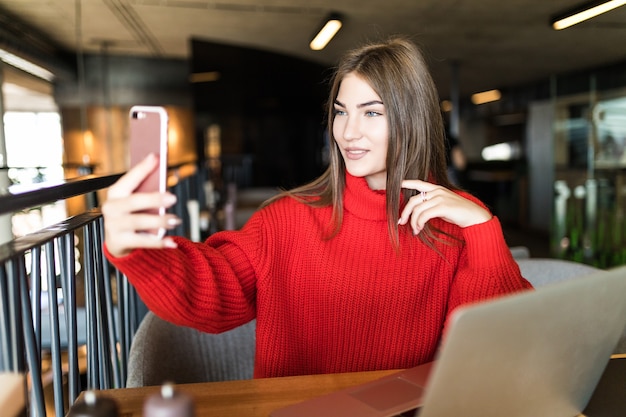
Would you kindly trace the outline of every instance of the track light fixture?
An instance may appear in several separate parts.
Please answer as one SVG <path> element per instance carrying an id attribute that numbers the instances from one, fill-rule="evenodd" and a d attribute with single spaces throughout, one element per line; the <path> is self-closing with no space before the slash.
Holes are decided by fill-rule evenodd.
<path id="1" fill-rule="evenodd" d="M 587 2 L 567 11 L 553 17 L 550 22 L 552 27 L 556 30 L 561 30 L 592 18 L 626 4 L 626 0 L 595 0 L 593 1 Z"/>
<path id="2" fill-rule="evenodd" d="M 326 46 L 339 30 L 342 26 L 342 17 L 337 13 L 331 13 L 325 20 L 321 28 L 310 43 L 309 47 L 313 50 L 321 50 Z"/>

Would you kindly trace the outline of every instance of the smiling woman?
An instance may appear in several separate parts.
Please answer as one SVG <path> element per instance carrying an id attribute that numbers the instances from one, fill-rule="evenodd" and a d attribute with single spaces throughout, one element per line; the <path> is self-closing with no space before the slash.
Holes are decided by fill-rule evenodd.
<path id="1" fill-rule="evenodd" d="M 148 228 L 169 227 L 177 221 L 175 217 L 147 215 L 142 210 L 172 205 L 174 201 L 172 194 L 138 192 L 138 187 L 156 167 L 156 161 L 147 157 L 111 186 L 102 209 L 105 232 L 105 254 L 127 276 L 152 312 L 171 322 L 211 333 L 221 333 L 256 320 L 255 377 L 264 377 L 406 368 L 434 359 L 449 313 L 461 305 L 530 288 L 506 245 L 498 219 L 476 198 L 456 188 L 447 181 L 443 123 L 436 90 L 419 49 L 406 38 L 392 38 L 347 52 L 333 75 L 327 103 L 330 160 L 328 169 L 317 179 L 269 199 L 240 229 L 215 232 L 203 243 L 170 234 L 159 240 L 139 232 Z"/>

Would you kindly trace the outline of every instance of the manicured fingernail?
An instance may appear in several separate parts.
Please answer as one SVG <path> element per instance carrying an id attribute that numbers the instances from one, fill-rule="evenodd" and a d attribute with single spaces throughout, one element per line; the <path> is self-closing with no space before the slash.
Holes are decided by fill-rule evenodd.
<path id="1" fill-rule="evenodd" d="M 163 238 L 163 243 L 164 247 L 173 249 L 177 248 L 177 244 L 176 243 L 173 239 L 169 238 L 165 238 L 164 240 Z"/>
<path id="2" fill-rule="evenodd" d="M 177 199 L 176 195 L 169 193 L 165 193 L 163 197 L 163 204 L 170 206 L 176 203 Z"/>
<path id="3" fill-rule="evenodd" d="M 171 217 L 167 219 L 167 222 L 168 226 L 177 226 L 181 224 L 182 224 L 182 220 L 180 218 L 176 217 Z"/>

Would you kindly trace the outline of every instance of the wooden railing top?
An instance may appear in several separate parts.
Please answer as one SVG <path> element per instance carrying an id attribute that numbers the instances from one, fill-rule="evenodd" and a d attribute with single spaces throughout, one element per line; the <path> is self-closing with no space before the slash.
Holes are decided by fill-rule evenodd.
<path id="1" fill-rule="evenodd" d="M 91 174 L 61 181 L 49 182 L 44 182 L 37 184 L 29 185 L 27 190 L 13 193 L 0 194 L 0 215 L 5 214 L 18 212 L 29 208 L 38 207 L 71 197 L 88 194 L 109 187 L 123 175 L 123 173 L 117 173 L 106 175 L 97 175 Z M 168 171 L 178 179 L 193 175 L 196 171 L 196 161 L 190 161 L 168 166 Z"/>
<path id="2" fill-rule="evenodd" d="M 8 193 L 0 196 L 0 214 L 14 213 L 22 210 L 41 206 L 72 197 L 86 194 L 106 188 L 114 183 L 122 174 L 104 175 L 103 176 L 93 175 L 88 175 L 66 180 L 61 182 L 48 183 L 44 182 L 33 186 L 26 191 L 15 193 Z"/>

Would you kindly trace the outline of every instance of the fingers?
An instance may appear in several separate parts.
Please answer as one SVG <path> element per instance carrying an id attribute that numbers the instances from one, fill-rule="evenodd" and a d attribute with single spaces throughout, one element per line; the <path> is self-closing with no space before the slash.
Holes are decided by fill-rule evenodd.
<path id="1" fill-rule="evenodd" d="M 109 188 L 108 195 L 109 198 L 118 198 L 130 195 L 152 171 L 156 169 L 158 165 L 158 159 L 155 154 L 150 154 L 131 169 Z"/>
<path id="2" fill-rule="evenodd" d="M 134 191 L 151 172 L 157 168 L 158 160 L 155 155 L 150 155 L 130 170 L 109 188 L 107 199 L 102 206 L 102 212 L 104 220 L 105 242 L 110 253 L 115 256 L 123 256 L 138 248 L 172 248 L 177 246 L 171 237 L 160 238 L 155 232 L 159 230 L 169 230 L 179 225 L 181 221 L 175 215 L 169 214 L 164 215 L 152 214 L 162 207 L 166 209 L 176 204 L 176 196 L 170 193 L 134 193 Z M 145 231 L 156 231 L 151 233 Z"/>
<path id="3" fill-rule="evenodd" d="M 154 233 L 146 231 L 170 230 L 180 224 L 181 220 L 173 214 L 160 215 L 142 212 L 143 210 L 162 206 L 168 208 L 176 202 L 176 197 L 170 194 L 147 193 L 143 194 L 133 194 L 128 197 L 116 199 L 109 199 L 103 204 L 102 209 L 104 220 L 105 242 L 110 253 L 117 257 L 125 255 L 138 248 L 173 248 L 177 246 L 171 237 L 161 238 Z"/>
<path id="4" fill-rule="evenodd" d="M 418 206 L 433 198 L 433 194 L 437 187 L 435 184 L 415 179 L 410 180 L 403 180 L 401 184 L 402 188 L 415 190 L 421 192 L 418 195 L 411 197 L 402 212 L 398 222 L 399 225 L 405 225 L 411 218 L 414 235 L 420 232 L 426 221 L 420 222 L 420 225 L 417 224 L 417 217 L 424 211 L 425 207 L 421 207 L 421 210 L 416 210 Z"/>
<path id="5" fill-rule="evenodd" d="M 428 221 L 432 218 L 437 217 L 433 212 L 432 207 L 434 207 L 432 204 L 428 207 L 423 203 L 414 208 L 410 215 L 410 226 L 412 230 L 415 235 L 419 234 L 423 229 Z"/>
<path id="6" fill-rule="evenodd" d="M 408 180 L 403 180 L 401 184 L 402 188 L 411 189 L 419 191 L 431 191 L 437 188 L 442 188 L 438 186 L 438 185 L 424 181 L 416 179 L 412 179 Z"/>
<path id="7" fill-rule="evenodd" d="M 106 239 L 105 241 L 110 254 L 116 257 L 119 257 L 127 255 L 134 249 L 142 248 L 145 249 L 153 249 L 176 248 L 177 246 L 172 237 L 168 236 L 160 239 L 157 235 L 145 233 L 134 233 L 136 234 L 120 235 L 120 236 L 125 238 L 123 245 L 117 244 L 117 240 Z"/>
<path id="8" fill-rule="evenodd" d="M 131 194 L 125 197 L 113 198 L 109 197 L 102 205 L 102 212 L 105 219 L 109 219 L 118 222 L 126 216 L 130 214 L 144 211 L 159 209 L 160 207 L 169 208 L 175 204 L 177 200 L 176 196 L 170 193 L 160 193 L 143 193 Z M 161 216 L 147 215 L 139 215 L 130 219 L 134 222 L 145 216 L 156 217 L 153 221 L 162 220 Z"/>
<path id="9" fill-rule="evenodd" d="M 109 229 L 111 230 L 115 230 L 119 233 L 139 233 L 143 235 L 148 234 L 152 234 L 157 236 L 157 230 L 170 230 L 178 226 L 181 222 L 179 218 L 172 214 L 168 214 L 164 216 L 140 213 L 138 214 L 132 214 L 121 216 L 115 219 L 108 218 L 109 221 L 115 221 L 115 225 Z"/>
<path id="10" fill-rule="evenodd" d="M 440 218 L 461 227 L 465 227 L 489 220 L 492 216 L 487 210 L 470 200 L 446 188 L 420 180 L 406 180 L 402 182 L 402 187 L 420 191 L 420 194 L 411 197 L 403 209 L 398 224 L 402 225 L 409 224 L 414 234 L 420 233 L 428 221 L 434 218 Z"/>
<path id="11" fill-rule="evenodd" d="M 109 211 L 111 209 L 130 213 L 144 211 L 155 210 L 162 207 L 166 208 L 166 209 L 171 207 L 176 203 L 177 199 L 174 194 L 167 192 L 165 193 L 154 192 L 150 193 L 137 193 L 131 194 L 125 197 L 117 198 L 113 198 L 109 197 L 106 204 L 110 206 Z"/>
<path id="12" fill-rule="evenodd" d="M 114 256 L 119 257 L 129 254 L 132 250 L 140 248 L 151 249 L 172 248 L 176 248 L 176 243 L 169 235 L 162 238 L 153 233 L 143 232 L 146 230 L 157 230 L 161 228 L 168 230 L 180 224 L 180 220 L 171 215 L 165 216 L 146 215 L 144 220 L 134 220 L 129 223 L 127 216 L 126 221 L 113 222 L 113 226 L 106 227 L 107 220 L 105 220 L 105 241 L 108 251 Z"/>
<path id="13" fill-rule="evenodd" d="M 434 189 L 430 191 L 421 191 L 420 194 L 411 197 L 402 211 L 398 224 L 401 225 L 409 224 L 414 234 L 420 233 L 426 225 L 427 221 L 435 217 L 441 217 L 441 203 L 438 191 Z"/>
<path id="14" fill-rule="evenodd" d="M 416 180 L 403 180 L 401 186 L 405 189 L 410 189 L 414 190 L 419 191 L 418 195 L 411 198 L 413 204 L 420 202 L 424 203 L 436 195 L 435 191 L 439 189 L 446 190 L 446 189 L 435 184 L 430 183 L 425 181 L 414 179 Z M 401 216 L 399 222 L 402 224 L 406 223 L 407 218 L 405 216 Z"/>

